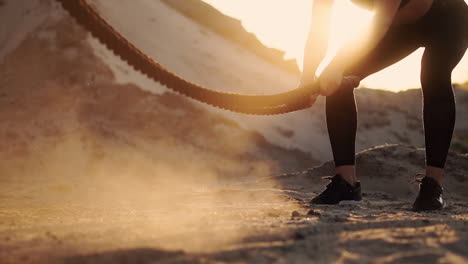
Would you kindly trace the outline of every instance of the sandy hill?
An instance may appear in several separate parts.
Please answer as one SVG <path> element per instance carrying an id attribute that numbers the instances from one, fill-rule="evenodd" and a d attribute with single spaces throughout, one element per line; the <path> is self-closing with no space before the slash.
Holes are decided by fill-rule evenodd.
<path id="1" fill-rule="evenodd" d="M 234 42 L 238 45 L 251 51 L 261 58 L 266 60 L 289 72 L 299 74 L 299 67 L 294 59 L 286 60 L 284 58 L 285 52 L 276 49 L 265 47 L 257 38 L 254 34 L 246 31 L 240 20 L 227 16 L 222 13 L 210 5 L 200 0 L 161 0 L 166 4 L 175 9 L 182 14 L 210 30 L 225 38 Z"/>

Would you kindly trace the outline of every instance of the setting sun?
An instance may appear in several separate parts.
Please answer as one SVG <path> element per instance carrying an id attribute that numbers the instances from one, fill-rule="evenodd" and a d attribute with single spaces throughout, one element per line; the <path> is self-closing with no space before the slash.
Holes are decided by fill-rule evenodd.
<path id="1" fill-rule="evenodd" d="M 216 0 L 203 0 L 226 14 L 240 19 L 247 30 L 256 34 L 261 41 L 268 46 L 286 51 L 286 58 L 296 58 L 301 69 L 305 42 L 310 22 L 312 1 L 293 1 L 279 0 L 275 1 L 263 0 L 238 0 L 234 1 Z M 412 88 L 420 87 L 419 75 L 420 71 L 420 59 L 423 52 L 422 47 L 400 62 L 376 74 L 369 77 L 362 82 L 363 86 L 397 91 Z M 349 1 L 335 1 L 334 13 L 331 38 L 327 58 L 330 59 L 344 42 L 370 22 L 372 12 L 356 7 Z M 468 81 L 468 56 L 465 56 L 453 73 L 453 82 L 462 83 Z"/>

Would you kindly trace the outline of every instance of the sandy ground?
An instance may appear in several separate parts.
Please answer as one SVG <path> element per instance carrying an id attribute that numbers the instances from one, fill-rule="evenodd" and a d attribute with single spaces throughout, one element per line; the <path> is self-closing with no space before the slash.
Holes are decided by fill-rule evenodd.
<path id="1" fill-rule="evenodd" d="M 173 94 L 133 72 L 98 44 L 48 1 L 30 1 L 25 4 L 12 0 L 0 7 L 0 22 L 11 26 L 0 28 L 0 203 L 0 263 L 319 263 L 467 263 L 468 257 L 467 155 L 452 153 L 447 164 L 447 177 L 444 183 L 448 207 L 440 212 L 415 213 L 408 210 L 418 190 L 413 177 L 423 170 L 424 151 L 408 145 L 421 145 L 420 95 L 418 90 L 398 93 L 361 89 L 357 94 L 361 113 L 359 149 L 394 141 L 407 145 L 387 145 L 362 152 L 358 157 L 359 171 L 365 194 L 363 202 L 358 205 L 310 207 L 307 202 L 328 183 L 320 177 L 332 175 L 332 163 L 324 162 L 329 154 L 322 112 L 323 102 L 305 112 L 268 119 L 245 117 L 212 109 Z M 226 84 L 225 90 L 243 92 L 257 82 L 263 87 L 274 84 L 273 91 L 288 88 L 295 78 L 184 18 L 155 0 L 157 19 L 153 21 L 142 12 L 141 18 L 151 21 L 167 41 L 150 42 L 157 47 L 154 54 L 164 54 L 160 59 L 179 72 L 206 85 Z M 461 146 L 466 139 L 468 95 L 457 89 L 459 120 L 456 132 Z M 230 60 L 236 72 L 223 72 L 220 63 Z M 182 28 L 190 40 L 182 41 L 172 27 Z M 174 43 L 189 47 L 198 42 L 188 54 Z M 206 57 L 207 48 L 213 51 L 213 57 Z M 282 83 L 270 77 L 281 76 Z M 251 65 L 258 65 L 253 75 Z M 261 80 L 252 77 L 256 74 L 262 76 Z"/>
<path id="2" fill-rule="evenodd" d="M 327 183 L 319 178 L 332 172 L 330 163 L 296 174 L 287 174 L 214 186 L 206 190 L 151 195 L 142 199 L 125 193 L 128 205 L 118 204 L 119 199 L 101 200 L 97 202 L 76 200 L 72 203 L 59 200 L 60 195 L 72 191 L 66 186 L 43 185 L 48 191 L 48 201 L 19 184 L 11 186 L 2 199 L 0 241 L 2 263 L 370 263 L 466 263 L 468 259 L 468 208 L 466 200 L 468 157 L 454 154 L 449 159 L 450 173 L 445 182 L 448 205 L 442 212 L 416 213 L 409 210 L 417 191 L 417 185 L 411 183 L 415 174 L 420 171 L 424 151 L 396 144 L 369 150 L 358 155 L 359 172 L 364 190 L 364 200 L 358 205 L 308 206 L 307 201 Z M 412 158 L 401 162 L 406 157 Z"/>

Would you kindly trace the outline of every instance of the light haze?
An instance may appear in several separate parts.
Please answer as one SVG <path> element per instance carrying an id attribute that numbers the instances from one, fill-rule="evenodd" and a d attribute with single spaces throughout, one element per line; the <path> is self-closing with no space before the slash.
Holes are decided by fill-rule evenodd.
<path id="1" fill-rule="evenodd" d="M 247 30 L 255 34 L 265 45 L 286 51 L 285 58 L 296 58 L 301 69 L 302 67 L 303 50 L 310 22 L 312 1 L 284 0 L 237 0 L 233 1 L 223 0 L 203 0 L 228 15 L 240 19 Z M 422 47 L 402 61 L 380 72 L 369 77 L 363 81 L 363 85 L 372 88 L 377 88 L 397 91 L 420 87 L 419 75 L 420 71 L 420 59 L 423 52 Z M 331 39 L 328 60 L 334 54 L 342 43 L 370 21 L 372 12 L 358 8 L 346 0 L 336 1 L 333 22 Z M 463 83 L 468 81 L 468 58 L 466 54 L 453 73 L 453 82 Z"/>

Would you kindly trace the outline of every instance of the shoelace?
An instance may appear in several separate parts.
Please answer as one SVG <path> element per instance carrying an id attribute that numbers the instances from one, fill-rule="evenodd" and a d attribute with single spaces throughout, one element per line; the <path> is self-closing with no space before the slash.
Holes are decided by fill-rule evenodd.
<path id="1" fill-rule="evenodd" d="M 421 184 L 420 186 L 420 190 L 422 195 L 426 195 L 432 193 L 432 192 L 436 192 L 437 196 L 441 194 L 443 190 L 441 186 L 439 185 L 431 185 L 424 184 L 425 188 L 421 188 L 422 186 Z M 422 184 L 423 183 L 423 179 L 427 176 L 423 173 L 419 173 L 415 175 L 414 179 L 413 184 L 416 183 Z"/>
<path id="2" fill-rule="evenodd" d="M 413 184 L 416 183 L 421 183 L 423 178 L 427 176 L 423 173 L 419 173 L 415 175 L 414 179 Z"/>
<path id="3" fill-rule="evenodd" d="M 325 180 L 330 180 L 331 182 L 327 184 L 327 185 L 324 191 L 323 192 L 324 195 L 328 195 L 329 193 L 333 193 L 338 186 L 338 184 L 335 184 L 338 182 L 338 178 L 337 178 L 334 176 L 325 176 L 321 178 Z"/>
<path id="4" fill-rule="evenodd" d="M 325 176 L 321 178 L 324 180 L 330 180 L 330 183 L 327 184 L 327 188 L 328 187 L 331 185 L 333 185 L 331 184 L 336 185 L 334 184 L 332 184 L 338 182 L 338 178 L 337 178 L 334 176 Z"/>

